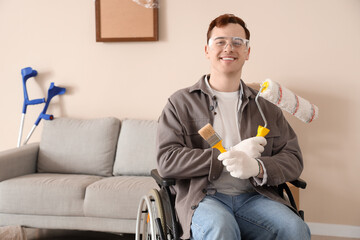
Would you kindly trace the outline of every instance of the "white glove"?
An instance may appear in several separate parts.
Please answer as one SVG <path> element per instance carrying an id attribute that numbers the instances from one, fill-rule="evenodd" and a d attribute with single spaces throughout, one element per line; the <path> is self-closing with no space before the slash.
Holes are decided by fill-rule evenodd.
<path id="1" fill-rule="evenodd" d="M 248 179 L 248 178 L 257 176 L 259 173 L 259 167 L 260 167 L 258 162 L 255 158 L 248 156 L 245 152 L 233 150 L 230 150 L 219 155 L 218 158 L 226 168 L 226 169 L 230 174 L 231 176 L 242 179 Z"/>
<path id="2" fill-rule="evenodd" d="M 264 147 L 267 143 L 266 139 L 263 137 L 251 137 L 253 138 L 249 138 L 242 141 L 236 145 L 230 148 L 230 151 L 234 150 L 237 151 L 242 151 L 246 153 L 249 156 L 253 158 L 257 158 L 261 156 L 261 154 L 264 150 Z"/>

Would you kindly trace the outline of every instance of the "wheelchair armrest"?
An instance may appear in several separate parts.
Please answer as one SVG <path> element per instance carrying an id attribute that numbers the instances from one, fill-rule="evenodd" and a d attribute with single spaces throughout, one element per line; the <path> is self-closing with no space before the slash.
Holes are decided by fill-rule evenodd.
<path id="1" fill-rule="evenodd" d="M 306 181 L 302 180 L 304 179 L 299 178 L 298 179 L 290 182 L 290 183 L 296 187 L 300 188 L 305 189 L 307 185 Z"/>
<path id="2" fill-rule="evenodd" d="M 170 186 L 175 185 L 176 182 L 175 179 L 171 178 L 165 178 L 161 177 L 157 170 L 158 169 L 155 169 L 151 170 L 151 176 L 154 178 L 158 185 L 165 187 L 169 187 Z"/>

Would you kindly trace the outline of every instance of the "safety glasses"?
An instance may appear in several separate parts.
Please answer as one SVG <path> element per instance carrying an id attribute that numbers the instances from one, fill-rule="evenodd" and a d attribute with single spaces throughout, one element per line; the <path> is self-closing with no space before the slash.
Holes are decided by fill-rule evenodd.
<path id="1" fill-rule="evenodd" d="M 219 36 L 221 37 L 216 37 L 210 38 L 208 42 L 208 46 L 213 49 L 221 50 L 226 49 L 229 44 L 233 50 L 236 49 L 246 48 L 244 47 L 249 48 L 249 40 L 241 38 L 242 37 L 225 37 Z"/>

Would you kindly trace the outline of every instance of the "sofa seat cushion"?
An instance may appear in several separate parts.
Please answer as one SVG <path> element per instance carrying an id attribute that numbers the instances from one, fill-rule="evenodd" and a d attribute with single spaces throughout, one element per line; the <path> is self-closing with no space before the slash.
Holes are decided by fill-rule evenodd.
<path id="1" fill-rule="evenodd" d="M 84 209 L 85 216 L 90 217 L 119 218 L 132 219 L 136 219 L 137 211 L 141 197 L 147 194 L 152 189 L 158 189 L 156 182 L 150 177 L 124 176 L 115 176 L 113 177 L 105 178 L 90 185 L 87 189 L 85 198 Z"/>
<path id="2" fill-rule="evenodd" d="M 0 182 L 0 212 L 3 213 L 22 214 L 45 215 L 70 216 L 84 216 L 83 207 L 85 194 L 87 186 L 103 178 L 98 176 L 66 174 L 46 174 L 38 173 L 34 174 L 26 175 Z"/>
<path id="3" fill-rule="evenodd" d="M 65 173 L 84 174 L 106 176 L 111 176 L 112 174 L 120 126 L 120 120 L 112 117 L 105 118 L 84 120 L 65 118 L 60 118 L 49 121 L 44 121 L 44 126 L 40 146 L 38 161 L 38 171 L 46 173 Z"/>

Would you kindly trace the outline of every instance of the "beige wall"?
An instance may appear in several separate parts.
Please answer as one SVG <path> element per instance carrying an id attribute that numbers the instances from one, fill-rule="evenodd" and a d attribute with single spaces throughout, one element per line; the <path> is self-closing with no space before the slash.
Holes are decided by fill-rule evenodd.
<path id="1" fill-rule="evenodd" d="M 282 0 L 260 1 L 226 0 L 162 0 L 160 10 L 160 38 L 159 42 L 101 43 L 95 42 L 94 0 L 64 0 L 60 1 L 38 0 L 2 0 L 0 4 L 0 106 L 1 113 L 0 140 L 0 150 L 16 147 L 23 98 L 20 69 L 29 66 L 39 71 L 39 77 L 28 82 L 30 98 L 44 97 L 51 81 L 68 89 L 66 95 L 54 98 L 48 112 L 60 117 L 90 118 L 109 116 L 149 119 L 157 119 L 169 95 L 176 90 L 194 83 L 203 74 L 209 71 L 208 63 L 204 55 L 205 35 L 209 21 L 222 13 L 231 12 L 246 19 L 251 32 L 251 56 L 245 67 L 243 79 L 248 82 L 260 81 L 269 77 L 316 104 L 320 109 L 320 118 L 311 124 L 306 124 L 287 114 L 288 119 L 298 134 L 305 160 L 305 169 L 302 177 L 309 183 L 307 190 L 301 192 L 301 207 L 306 211 L 306 221 L 313 222 L 360 226 L 360 190 L 358 186 L 360 165 L 358 150 L 360 146 L 359 132 L 360 109 L 360 1 L 356 0 L 304 0 Z M 24 136 L 29 130 L 42 107 L 28 107 Z M 42 124 L 40 124 L 31 141 L 39 141 Z"/>

